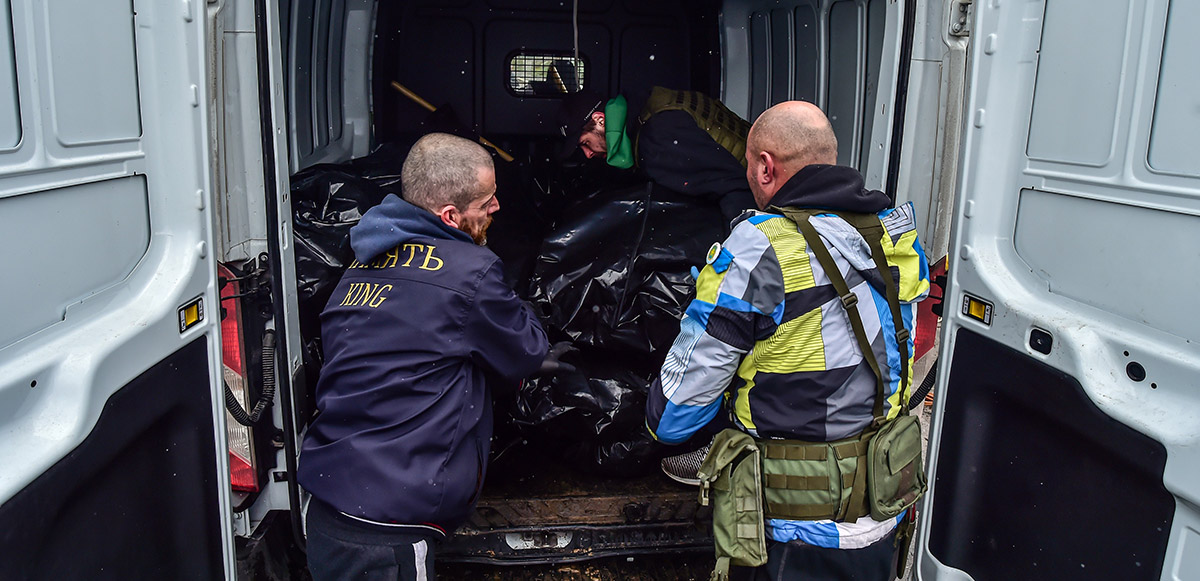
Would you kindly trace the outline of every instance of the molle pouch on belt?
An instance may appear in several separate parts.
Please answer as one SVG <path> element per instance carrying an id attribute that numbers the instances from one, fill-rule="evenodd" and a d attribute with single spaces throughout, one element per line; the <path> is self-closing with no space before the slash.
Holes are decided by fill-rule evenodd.
<path id="1" fill-rule="evenodd" d="M 903 511 L 913 505 L 928 487 L 922 457 L 922 442 L 920 425 L 916 416 L 902 415 L 882 425 L 870 443 L 867 452 L 868 457 L 869 505 L 872 518 L 881 521 L 898 516 Z"/>
<path id="2" fill-rule="evenodd" d="M 821 520 L 854 521 L 868 513 L 865 496 L 866 483 L 865 454 L 870 436 L 859 436 L 826 443 L 789 440 L 760 440 L 758 444 L 763 453 L 764 495 L 767 518 L 799 520 Z"/>
<path id="3" fill-rule="evenodd" d="M 697 474 L 701 482 L 699 504 L 713 506 L 713 530 L 717 561 L 711 580 L 728 579 L 729 566 L 757 567 L 766 563 L 767 557 L 764 526 L 761 481 L 761 463 L 759 450 L 750 435 L 735 429 L 726 429 L 717 435 Z"/>

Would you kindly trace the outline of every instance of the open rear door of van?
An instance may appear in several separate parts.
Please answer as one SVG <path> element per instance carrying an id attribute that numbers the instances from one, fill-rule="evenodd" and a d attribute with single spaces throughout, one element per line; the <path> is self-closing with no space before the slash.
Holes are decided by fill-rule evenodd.
<path id="1" fill-rule="evenodd" d="M 205 51 L 205 3 L 200 0 L 57 0 L 53 2 L 11 0 L 0 7 L 0 579 L 216 579 L 232 576 L 228 470 L 221 377 L 220 305 L 214 255 Z"/>
<path id="2" fill-rule="evenodd" d="M 949 253 L 951 259 L 929 459 L 931 489 L 922 506 L 915 579 L 1200 579 L 1200 310 L 1196 303 L 1200 266 L 1200 100 L 1194 57 L 1200 53 L 1200 3 L 1159 0 L 979 0 L 973 3 L 973 50 L 956 218 Z"/>

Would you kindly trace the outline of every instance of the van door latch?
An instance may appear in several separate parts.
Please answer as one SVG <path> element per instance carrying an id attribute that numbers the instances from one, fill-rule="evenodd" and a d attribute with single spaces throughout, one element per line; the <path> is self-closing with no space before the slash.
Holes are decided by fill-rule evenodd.
<path id="1" fill-rule="evenodd" d="M 949 34 L 952 36 L 965 37 L 970 35 L 971 27 L 971 7 L 974 0 L 951 0 L 949 10 Z"/>

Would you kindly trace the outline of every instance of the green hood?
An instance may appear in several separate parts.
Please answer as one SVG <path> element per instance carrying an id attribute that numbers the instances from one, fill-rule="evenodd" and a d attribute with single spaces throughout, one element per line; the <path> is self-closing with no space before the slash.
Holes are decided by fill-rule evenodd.
<path id="1" fill-rule="evenodd" d="M 624 96 L 619 95 L 605 103 L 605 136 L 608 150 L 606 160 L 609 165 L 624 169 L 631 168 L 634 164 L 633 149 L 631 141 L 626 130 L 626 122 L 628 115 L 628 106 Z"/>

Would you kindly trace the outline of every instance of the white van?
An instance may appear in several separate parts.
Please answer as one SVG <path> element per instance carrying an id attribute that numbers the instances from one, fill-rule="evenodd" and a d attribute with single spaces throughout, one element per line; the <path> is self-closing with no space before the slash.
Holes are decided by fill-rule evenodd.
<path id="1" fill-rule="evenodd" d="M 468 126 L 514 156 L 516 167 L 534 167 L 555 142 L 557 98 L 513 83 L 515 64 L 572 58 L 586 86 L 605 94 L 650 83 L 711 93 L 748 120 L 783 99 L 811 99 L 827 111 L 840 140 L 839 162 L 861 169 L 869 186 L 916 205 L 930 262 L 946 257 L 949 270 L 928 462 L 931 489 L 921 506 L 915 579 L 1200 579 L 1200 310 L 1192 303 L 1200 269 L 1200 86 L 1191 63 L 1200 51 L 1200 4 L 1175 0 L 399 0 L 10 0 L 0 13 L 0 579 L 285 578 L 302 568 L 304 493 L 294 481 L 297 452 L 312 406 L 298 303 L 290 176 L 316 165 L 366 157 L 378 144 L 419 134 L 425 110 L 392 87 L 393 80 L 438 106 L 449 105 Z M 665 551 L 711 550 L 693 492 L 651 476 L 637 481 L 576 480 L 542 488 L 489 483 L 476 518 L 441 553 L 448 560 L 502 564 L 561 561 Z"/>

